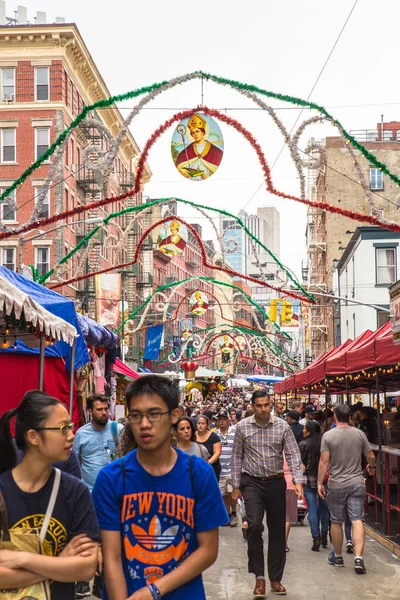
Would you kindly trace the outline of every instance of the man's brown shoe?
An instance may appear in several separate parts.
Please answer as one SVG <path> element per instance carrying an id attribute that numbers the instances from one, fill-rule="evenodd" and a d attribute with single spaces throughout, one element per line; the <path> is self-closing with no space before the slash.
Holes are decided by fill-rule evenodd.
<path id="1" fill-rule="evenodd" d="M 255 587 L 253 593 L 253 597 L 258 598 L 264 598 L 266 595 L 265 583 L 265 579 L 256 579 L 256 582 Z"/>
<path id="2" fill-rule="evenodd" d="M 286 590 L 283 585 L 279 582 L 271 582 L 273 581 L 270 582 L 271 590 L 272 592 L 277 595 L 285 595 L 287 594 Z"/>

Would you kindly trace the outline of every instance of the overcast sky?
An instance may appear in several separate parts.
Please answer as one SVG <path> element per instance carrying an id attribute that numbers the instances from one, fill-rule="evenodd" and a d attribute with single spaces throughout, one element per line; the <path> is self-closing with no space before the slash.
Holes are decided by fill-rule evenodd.
<path id="1" fill-rule="evenodd" d="M 317 0 L 246 0 L 217 0 L 195 4 L 178 0 L 147 0 L 142 2 L 125 0 L 20 0 L 28 9 L 28 19 L 32 21 L 37 10 L 46 11 L 48 24 L 59 16 L 76 23 L 90 52 L 111 93 L 116 94 L 199 69 L 274 91 L 307 98 L 355 1 L 339 0 L 332 2 Z M 400 119 L 400 108 L 398 75 L 400 3 L 390 0 L 359 0 L 355 9 L 310 99 L 323 105 L 349 129 L 373 129 L 383 113 L 386 121 Z M 230 210 L 236 215 L 242 207 L 253 213 L 259 205 L 276 206 L 281 214 L 281 257 L 299 276 L 301 260 L 305 255 L 305 208 L 298 204 L 271 196 L 262 188 L 256 193 L 263 179 L 258 160 L 250 146 L 236 131 L 221 123 L 226 146 L 223 162 L 215 175 L 203 182 L 189 182 L 176 172 L 170 156 L 171 130 L 163 136 L 150 153 L 149 163 L 154 175 L 144 192 L 152 198 L 175 196 Z M 268 116 L 261 111 L 247 110 L 255 105 L 235 92 L 207 82 L 204 86 L 204 105 L 226 111 L 228 115 L 242 122 L 260 142 L 270 165 L 274 163 L 282 147 L 282 138 Z M 195 107 L 201 100 L 200 82 L 193 82 L 161 96 L 132 123 L 132 132 L 141 147 L 154 130 L 179 109 Z M 285 149 L 273 169 L 273 178 L 278 189 L 298 194 L 298 184 L 294 167 Z M 290 130 L 300 112 L 272 100 L 271 105 L 281 109 L 279 115 Z M 304 149 L 308 138 L 335 134 L 333 127 L 320 127 L 307 130 L 301 141 Z M 18 3 L 7 0 L 7 15 L 11 17 Z M 187 209 L 181 209 L 182 216 L 194 217 Z M 123 105 L 123 115 L 127 114 L 131 102 Z M 308 111 L 303 113 L 300 122 L 312 115 Z M 211 237 L 211 231 L 206 228 L 205 237 Z"/>

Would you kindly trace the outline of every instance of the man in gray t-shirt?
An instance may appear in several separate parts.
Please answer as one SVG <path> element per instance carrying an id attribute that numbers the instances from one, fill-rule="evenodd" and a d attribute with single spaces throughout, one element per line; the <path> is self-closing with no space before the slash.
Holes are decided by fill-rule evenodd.
<path id="1" fill-rule="evenodd" d="M 364 515 L 365 484 L 361 466 L 361 457 L 363 453 L 368 461 L 367 472 L 371 474 L 375 473 L 375 456 L 367 439 L 363 432 L 349 425 L 350 407 L 346 405 L 338 405 L 334 410 L 337 427 L 325 433 L 322 438 L 321 447 L 321 455 L 318 474 L 318 492 L 321 498 L 326 497 L 331 517 L 331 530 L 334 549 L 328 557 L 328 563 L 338 567 L 344 566 L 342 554 L 343 536 L 342 524 L 346 521 L 347 514 L 351 522 L 355 551 L 354 566 L 357 575 L 366 573 L 362 555 L 365 540 Z M 326 495 L 324 481 L 329 468 L 328 490 Z"/>

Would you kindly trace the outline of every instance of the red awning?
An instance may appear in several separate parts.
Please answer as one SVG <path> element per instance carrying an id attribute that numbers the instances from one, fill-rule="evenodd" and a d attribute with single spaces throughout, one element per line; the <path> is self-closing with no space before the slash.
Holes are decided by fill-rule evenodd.
<path id="1" fill-rule="evenodd" d="M 141 376 L 126 365 L 118 358 L 117 357 L 116 361 L 113 366 L 114 371 L 131 379 L 137 379 Z"/>
<path id="2" fill-rule="evenodd" d="M 346 358 L 347 365 L 346 370 L 347 373 L 352 373 L 371 368 L 377 366 L 376 362 L 375 341 L 383 337 L 387 336 L 385 345 L 387 350 L 393 345 L 393 339 L 391 331 L 391 325 L 389 321 L 372 333 L 364 342 L 354 349 L 349 351 Z M 398 362 L 400 359 L 400 347 L 397 352 L 398 358 L 394 360 L 389 360 L 389 362 L 381 362 L 378 364 L 392 364 Z"/>
<path id="3" fill-rule="evenodd" d="M 338 375 L 342 374 L 347 373 L 347 357 L 350 350 L 356 349 L 364 344 L 371 339 L 373 332 L 370 330 L 366 330 L 354 340 L 346 345 L 342 345 L 334 355 L 328 358 L 326 362 L 326 368 L 325 373 L 330 375 L 333 374 Z"/>

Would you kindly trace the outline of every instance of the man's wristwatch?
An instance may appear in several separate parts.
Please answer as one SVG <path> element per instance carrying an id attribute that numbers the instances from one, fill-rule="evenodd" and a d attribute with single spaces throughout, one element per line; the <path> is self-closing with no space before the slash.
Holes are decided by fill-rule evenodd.
<path id="1" fill-rule="evenodd" d="M 368 464 L 368 467 L 371 469 L 376 469 L 376 468 L 375 464 L 374 466 Z"/>

